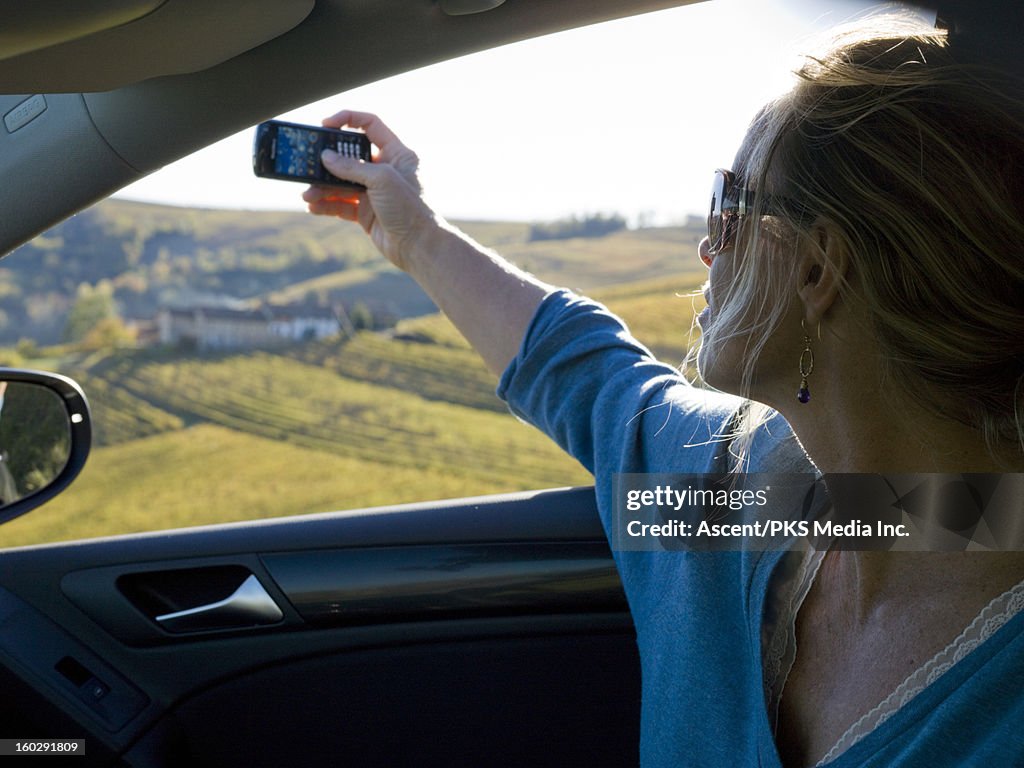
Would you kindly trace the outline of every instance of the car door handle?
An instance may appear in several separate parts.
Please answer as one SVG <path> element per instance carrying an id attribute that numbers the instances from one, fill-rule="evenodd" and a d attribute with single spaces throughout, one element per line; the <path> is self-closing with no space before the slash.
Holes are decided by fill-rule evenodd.
<path id="1" fill-rule="evenodd" d="M 255 575 L 250 575 L 232 594 L 220 601 L 154 617 L 163 628 L 171 632 L 180 632 L 235 628 L 274 623 L 284 618 L 282 611 L 265 589 Z"/>

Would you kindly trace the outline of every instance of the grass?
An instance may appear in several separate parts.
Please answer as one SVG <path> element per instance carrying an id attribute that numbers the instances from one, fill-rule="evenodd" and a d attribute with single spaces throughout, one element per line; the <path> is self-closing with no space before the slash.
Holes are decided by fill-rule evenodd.
<path id="1" fill-rule="evenodd" d="M 699 340 L 699 331 L 694 322 L 694 317 L 705 305 L 703 297 L 694 295 L 707 273 L 702 266 L 703 274 L 688 273 L 680 276 L 627 284 L 594 292 L 595 296 L 617 314 L 625 319 L 634 335 L 653 351 L 656 357 L 668 363 L 677 365 L 683 362 L 690 347 Z"/>
<path id="2" fill-rule="evenodd" d="M 492 412 L 505 413 L 507 409 L 495 394 L 496 381 L 476 354 L 445 318 L 444 323 L 431 323 L 437 335 L 431 336 L 429 331 L 420 331 L 428 325 L 418 321 L 405 326 L 394 336 L 363 332 L 345 344 L 329 341 L 305 345 L 291 353 L 294 358 L 315 366 L 328 369 L 346 378 L 415 394 L 426 400 L 446 402 Z"/>
<path id="3" fill-rule="evenodd" d="M 284 351 L 197 357 L 148 352 L 66 359 L 64 369 L 81 382 L 92 402 L 97 440 L 86 469 L 70 490 L 49 504 L 0 529 L 0 547 L 241 520 L 591 482 L 588 473 L 535 430 L 514 420 L 494 395 L 495 380 L 444 316 L 430 315 L 401 322 L 392 335 L 364 332 L 351 339 L 314 342 Z M 694 310 L 702 304 L 687 297 L 707 276 L 692 253 L 689 230 L 666 229 L 616 233 L 603 239 L 527 243 L 527 225 L 474 222 L 464 228 L 557 284 L 582 285 L 629 322 L 634 334 L 666 361 L 679 363 L 685 355 Z M 373 268 L 317 280 L 346 282 L 358 291 L 360 281 L 381 274 Z M 225 214 L 221 227 L 242 226 L 239 213 Z M 201 216 L 204 236 L 219 237 L 207 219 Z M 281 235 L 269 229 L 259 236 L 270 242 Z M 292 289 L 302 293 L 316 287 L 309 283 Z"/>
<path id="4" fill-rule="evenodd" d="M 260 519 L 320 511 L 355 508 L 517 490 L 523 488 L 500 477 L 491 478 L 389 465 L 313 450 L 204 423 L 191 428 L 95 450 L 73 488 L 46 505 L 0 528 L 0 547 L 6 547 L 207 524 Z"/>
<path id="5" fill-rule="evenodd" d="M 335 372 L 272 354 L 257 353 L 212 360 L 188 360 L 177 363 L 147 363 L 127 373 L 120 384 L 131 393 L 142 394 L 189 421 L 203 421 L 256 435 L 338 455 L 377 461 L 383 464 L 502 479 L 517 483 L 563 484 L 575 481 L 566 473 L 571 465 L 555 447 L 537 439 L 537 433 L 504 415 L 447 402 L 426 399 L 414 393 L 339 376 Z M 452 387 L 456 386 L 458 372 L 452 371 Z"/>
<path id="6" fill-rule="evenodd" d="M 95 446 L 104 446 L 122 443 L 168 431 L 181 430 L 185 423 L 180 417 L 152 405 L 143 398 L 136 397 L 113 381 L 86 373 L 75 373 L 73 377 L 88 395 L 94 429 L 93 440 Z"/>

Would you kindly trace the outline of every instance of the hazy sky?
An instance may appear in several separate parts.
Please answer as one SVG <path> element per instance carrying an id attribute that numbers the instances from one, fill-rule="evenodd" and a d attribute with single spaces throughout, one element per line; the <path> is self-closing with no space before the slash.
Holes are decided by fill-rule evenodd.
<path id="1" fill-rule="evenodd" d="M 808 48 L 808 36 L 846 19 L 867 3 L 852 2 L 836 11 L 836 4 L 806 0 L 717 0 L 542 38 L 458 59 L 368 85 L 282 115 L 283 119 L 316 124 L 342 107 L 377 112 L 419 153 L 427 199 L 446 217 L 478 219 L 541 220 L 582 213 L 619 212 L 635 221 L 641 215 L 665 224 L 695 213 L 703 215 L 711 174 L 716 167 L 729 167 L 750 118 L 762 103 L 785 88 L 797 53 Z M 119 197 L 189 206 L 303 210 L 300 184 L 258 179 L 251 174 L 252 130 L 237 134 L 176 163 L 121 191 Z"/>

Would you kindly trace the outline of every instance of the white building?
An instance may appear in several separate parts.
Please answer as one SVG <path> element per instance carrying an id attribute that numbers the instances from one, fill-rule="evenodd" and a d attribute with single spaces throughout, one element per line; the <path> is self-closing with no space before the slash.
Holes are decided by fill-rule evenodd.
<path id="1" fill-rule="evenodd" d="M 194 307 L 186 309 L 162 309 L 156 318 L 160 344 L 192 347 L 201 351 L 260 348 L 329 337 L 340 333 L 340 325 L 333 311 L 327 308 L 309 307 L 266 307 L 255 310 L 239 310 L 211 307 Z"/>

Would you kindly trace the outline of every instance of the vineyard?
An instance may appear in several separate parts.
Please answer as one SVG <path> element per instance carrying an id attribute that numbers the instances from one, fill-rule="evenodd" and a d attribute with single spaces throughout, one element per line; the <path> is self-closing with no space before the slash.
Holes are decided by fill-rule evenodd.
<path id="1" fill-rule="evenodd" d="M 331 370 L 344 377 L 416 394 L 426 400 L 441 401 L 504 414 L 506 409 L 494 394 L 495 380 L 478 357 L 452 328 L 452 333 L 458 340 L 456 344 L 444 343 L 421 328 L 429 327 L 423 320 L 405 322 L 397 335 L 361 333 L 344 345 L 333 342 L 313 342 L 295 350 L 290 356 L 299 361 Z"/>
<path id="2" fill-rule="evenodd" d="M 327 453 L 396 466 L 440 471 L 517 483 L 563 484 L 571 477 L 570 466 L 554 446 L 534 442 L 534 432 L 503 415 L 423 398 L 408 392 L 339 376 L 333 372 L 270 354 L 258 353 L 208 361 L 189 360 L 178 363 L 150 364 L 120 372 L 120 384 L 131 394 L 148 397 L 190 423 L 206 422 L 238 431 Z M 459 384 L 453 375 L 448 384 L 454 388 Z"/>
<path id="3" fill-rule="evenodd" d="M 589 483 L 590 475 L 537 431 L 511 417 L 494 393 L 495 380 L 444 317 L 432 315 L 404 321 L 388 332 L 362 331 L 351 338 L 315 341 L 284 350 L 198 356 L 175 352 L 130 351 L 68 362 L 62 371 L 79 380 L 91 400 L 96 432 L 94 449 L 84 472 L 69 491 L 33 513 L 4 526 L 0 542 L 4 546 L 390 504 Z M 629 322 L 635 334 L 666 361 L 680 363 L 686 354 L 694 308 L 691 295 L 705 275 L 691 264 L 688 272 L 595 290 L 595 294 Z M 625 270 L 624 241 L 645 260 L 642 233 L 625 232 L 595 240 L 606 261 L 598 271 L 602 281 Z M 579 268 L 575 242 L 558 270 L 564 277 Z M 506 237 L 520 237 L 519 229 L 509 228 Z M 664 243 L 651 237 L 650 250 Z"/>

